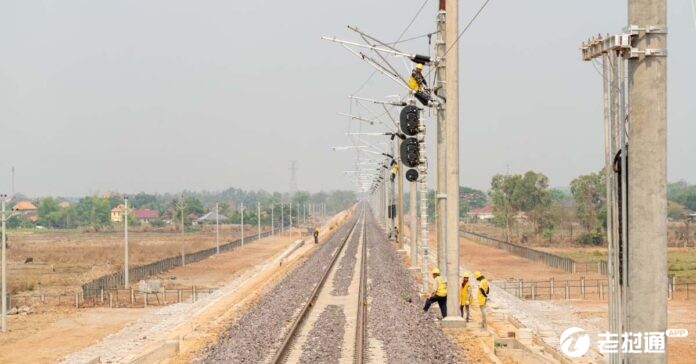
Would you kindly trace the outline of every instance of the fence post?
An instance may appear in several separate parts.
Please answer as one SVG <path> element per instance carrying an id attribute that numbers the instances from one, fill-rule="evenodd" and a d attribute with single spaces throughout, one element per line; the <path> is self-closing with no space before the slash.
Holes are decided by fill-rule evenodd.
<path id="1" fill-rule="evenodd" d="M 523 299 L 524 297 L 524 282 L 521 278 L 519 281 L 519 289 L 520 295 L 519 293 L 519 298 Z"/>
<path id="2" fill-rule="evenodd" d="M 130 291 L 130 304 L 133 305 L 135 300 L 133 288 L 131 286 Z"/>
<path id="3" fill-rule="evenodd" d="M 601 281 L 598 281 L 599 298 L 601 300 L 603 300 L 603 286 Z"/>
<path id="4" fill-rule="evenodd" d="M 569 284 L 567 280 L 566 279 L 565 286 L 565 299 L 569 299 Z"/>
<path id="5" fill-rule="evenodd" d="M 550 279 L 550 299 L 552 299 L 554 294 L 554 279 L 552 276 Z"/>
<path id="6" fill-rule="evenodd" d="M 585 293 L 586 292 L 585 285 L 585 276 L 581 277 L 581 291 L 583 299 L 585 299 L 586 298 Z"/>
<path id="7" fill-rule="evenodd" d="M 104 302 L 104 291 L 103 287 L 101 288 L 100 289 L 100 303 L 103 304 Z"/>
<path id="8" fill-rule="evenodd" d="M 113 308 L 113 297 L 111 292 L 109 292 L 109 307 L 112 308 Z"/>
<path id="9" fill-rule="evenodd" d="M 192 303 L 195 303 L 196 301 L 196 289 L 195 285 L 193 286 L 192 287 Z"/>
<path id="10" fill-rule="evenodd" d="M 146 291 L 144 294 L 144 307 L 147 308 L 148 306 L 148 294 Z"/>
<path id="11" fill-rule="evenodd" d="M 75 294 L 75 305 L 76 309 L 79 309 L 79 296 L 77 292 Z"/>
<path id="12" fill-rule="evenodd" d="M 178 289 L 178 303 L 181 303 L 182 301 L 182 290 L 180 289 Z"/>
<path id="13" fill-rule="evenodd" d="M 536 283 L 533 283 L 531 287 L 531 296 L 532 300 L 535 300 L 536 288 L 535 290 L 536 286 Z"/>

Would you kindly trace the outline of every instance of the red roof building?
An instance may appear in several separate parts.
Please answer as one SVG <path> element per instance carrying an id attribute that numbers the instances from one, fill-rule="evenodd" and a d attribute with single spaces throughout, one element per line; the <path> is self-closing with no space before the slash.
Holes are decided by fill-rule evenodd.
<path id="1" fill-rule="evenodd" d="M 145 209 L 137 209 L 133 210 L 133 215 L 142 222 L 149 222 L 155 219 L 159 218 L 159 213 L 157 210 L 144 208 Z"/>

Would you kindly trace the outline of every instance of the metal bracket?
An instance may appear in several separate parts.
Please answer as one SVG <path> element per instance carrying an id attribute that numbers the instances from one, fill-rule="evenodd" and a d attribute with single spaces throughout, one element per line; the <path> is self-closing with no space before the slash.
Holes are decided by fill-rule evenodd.
<path id="1" fill-rule="evenodd" d="M 447 195 L 443 193 L 439 193 L 441 194 L 437 194 L 436 197 L 438 199 L 447 199 Z"/>
<path id="2" fill-rule="evenodd" d="M 668 52 L 666 48 L 661 48 L 657 49 L 647 48 L 644 50 L 639 50 L 636 48 L 631 48 L 630 51 L 629 57 L 632 58 L 638 58 L 647 56 L 651 56 L 666 57 Z"/>
<path id="3" fill-rule="evenodd" d="M 624 28 L 624 32 L 628 33 L 631 35 L 639 35 L 640 33 L 661 34 L 667 34 L 668 30 L 667 26 L 663 25 L 649 25 L 645 26 L 633 25 L 629 25 L 628 27 Z"/>

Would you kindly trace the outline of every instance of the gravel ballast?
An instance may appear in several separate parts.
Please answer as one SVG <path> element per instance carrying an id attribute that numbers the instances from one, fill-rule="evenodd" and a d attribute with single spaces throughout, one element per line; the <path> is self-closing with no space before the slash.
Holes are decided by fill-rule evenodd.
<path id="1" fill-rule="evenodd" d="M 368 287 L 368 297 L 371 301 L 368 313 L 368 335 L 382 342 L 389 363 L 457 363 L 464 362 L 454 344 L 435 321 L 435 315 L 432 311 L 426 314 L 422 311 L 422 300 L 419 296 L 415 281 L 390 243 L 372 215 L 368 214 L 366 231 L 368 251 L 368 276 L 370 280 Z"/>
<path id="2" fill-rule="evenodd" d="M 335 272 L 333 280 L 333 288 L 330 295 L 339 296 L 348 295 L 348 290 L 354 275 L 356 268 L 358 248 L 362 228 L 360 223 L 356 228 L 350 240 L 349 240 L 345 249 L 345 253 L 338 263 L 339 265 Z"/>
<path id="3" fill-rule="evenodd" d="M 257 363 L 267 361 L 272 353 L 278 349 L 288 328 L 297 315 L 301 307 L 305 304 L 313 289 L 319 281 L 326 270 L 333 254 L 344 240 L 357 218 L 357 212 L 349 220 L 340 227 L 327 242 L 323 244 L 311 255 L 271 288 L 255 305 L 228 328 L 220 337 L 217 343 L 204 349 L 197 361 L 203 363 Z"/>
<path id="4" fill-rule="evenodd" d="M 299 363 L 338 363 L 340 359 L 344 334 L 345 333 L 346 317 L 342 307 L 335 305 L 328 305 L 320 315 L 309 334 L 307 339 L 302 348 L 302 355 Z"/>

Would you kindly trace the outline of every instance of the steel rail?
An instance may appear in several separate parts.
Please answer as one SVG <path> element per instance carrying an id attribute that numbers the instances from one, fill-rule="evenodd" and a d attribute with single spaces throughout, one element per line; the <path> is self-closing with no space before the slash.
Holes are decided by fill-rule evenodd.
<path id="1" fill-rule="evenodd" d="M 280 348 L 276 352 L 271 361 L 271 363 L 276 364 L 284 363 L 292 348 L 292 345 L 296 336 L 299 332 L 300 328 L 308 316 L 309 313 L 324 285 L 333 267 L 338 260 L 350 237 L 351 237 L 362 218 L 364 223 L 365 212 L 363 207 L 355 223 L 344 239 L 336 253 L 332 258 L 320 281 L 312 292 L 308 301 L 303 307 L 291 326 L 283 341 Z"/>

